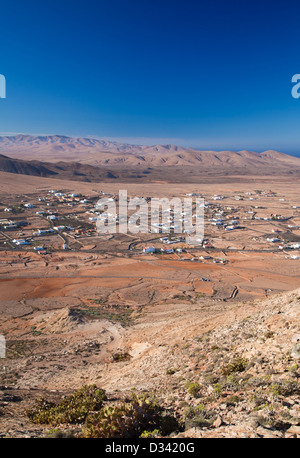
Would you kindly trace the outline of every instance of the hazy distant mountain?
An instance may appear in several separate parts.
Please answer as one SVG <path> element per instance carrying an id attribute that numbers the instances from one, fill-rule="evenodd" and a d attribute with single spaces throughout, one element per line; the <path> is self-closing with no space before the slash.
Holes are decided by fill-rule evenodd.
<path id="1" fill-rule="evenodd" d="M 201 174 L 207 173 L 228 174 L 274 174 L 300 173 L 300 158 L 295 157 L 275 151 L 267 151 L 260 153 L 245 150 L 237 152 L 229 151 L 202 151 L 191 148 L 185 148 L 174 145 L 157 145 L 149 146 L 133 145 L 88 138 L 75 138 L 57 135 L 38 136 L 24 135 L 0 137 L 0 152 L 7 156 L 28 161 L 38 160 L 48 164 L 43 166 L 52 172 L 57 173 L 49 163 L 64 162 L 63 170 L 70 168 L 65 164 L 72 162 L 72 169 L 89 165 L 109 169 L 112 176 L 120 177 L 120 171 L 124 170 L 121 174 L 125 178 L 125 169 L 134 171 L 133 176 L 137 173 L 152 174 L 154 170 L 158 170 L 176 167 L 176 174 L 184 173 L 189 167 L 194 173 Z M 82 173 L 93 176 L 92 169 L 86 170 Z"/>

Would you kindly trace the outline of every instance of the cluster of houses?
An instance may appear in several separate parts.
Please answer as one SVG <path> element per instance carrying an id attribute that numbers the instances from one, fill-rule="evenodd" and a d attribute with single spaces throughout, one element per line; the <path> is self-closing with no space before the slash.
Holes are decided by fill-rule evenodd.
<path id="1" fill-rule="evenodd" d="M 285 249 L 292 249 L 299 250 L 300 248 L 300 243 L 291 243 L 293 244 L 284 245 L 280 245 L 278 248 L 282 250 Z"/>
<path id="2" fill-rule="evenodd" d="M 251 210 L 243 209 L 244 216 L 237 215 L 240 210 L 231 206 L 223 206 L 216 202 L 227 198 L 225 196 L 217 194 L 210 197 L 210 202 L 206 200 L 204 205 L 205 213 L 205 224 L 209 224 L 225 231 L 231 231 L 245 228 L 241 225 L 241 221 L 248 220 L 268 221 L 279 222 L 286 222 L 294 216 L 287 216 L 277 213 L 272 213 L 268 216 L 257 216 L 257 210 L 265 207 L 251 206 Z M 281 241 L 278 234 L 281 231 L 277 228 L 272 230 L 274 237 L 267 237 L 265 241 L 272 243 L 278 243 L 277 249 L 291 249 L 300 250 L 300 243 L 290 243 L 283 241 L 283 245 L 279 245 Z M 270 190 L 265 191 L 246 192 L 240 196 L 235 196 L 237 200 L 243 200 L 246 198 L 250 200 L 256 200 L 262 195 L 266 197 L 277 197 L 276 193 Z M 163 237 L 159 240 L 166 244 L 178 243 L 182 239 L 171 237 Z M 143 251 L 146 253 L 154 253 L 158 251 L 166 252 L 166 249 L 156 249 L 153 247 L 145 247 Z M 202 245 L 203 248 L 214 248 L 210 241 L 203 240 Z M 192 192 L 185 195 L 189 197 L 194 196 L 203 196 L 196 192 Z M 218 263 L 226 263 L 226 260 L 220 259 L 214 259 L 213 262 Z M 299 229 L 300 225 L 293 225 L 289 224 L 289 229 Z M 162 223 L 157 225 L 160 230 L 166 229 Z M 293 259 L 299 259 L 294 254 Z M 294 205 L 293 208 L 300 208 Z M 172 252 L 168 248 L 168 253 Z M 176 249 L 172 251 L 177 252 Z"/>
<path id="3" fill-rule="evenodd" d="M 73 202 L 88 203 L 87 199 L 81 197 L 83 196 L 79 193 L 74 192 L 68 193 L 64 193 L 60 191 L 54 190 L 49 190 L 49 194 L 51 194 L 51 198 L 50 200 L 63 203 L 68 202 Z"/>
<path id="4" fill-rule="evenodd" d="M 17 229 L 28 224 L 26 221 L 14 221 L 7 219 L 0 219 L 0 227 L 1 227 L 6 230 L 12 230 Z"/>
<path id="5" fill-rule="evenodd" d="M 156 248 L 152 246 L 147 246 L 149 247 L 144 247 L 143 250 L 144 253 L 162 253 L 171 254 L 175 252 L 182 252 L 185 250 L 181 248 L 171 249 L 173 248 L 168 249 L 160 248 Z"/>
<path id="6" fill-rule="evenodd" d="M 73 193 L 65 193 L 54 190 L 50 190 L 46 196 L 39 196 L 38 201 L 48 206 L 52 207 L 57 202 L 65 202 L 69 203 L 78 202 L 84 204 L 88 202 L 87 199 L 82 198 L 81 194 Z M 60 225 L 51 226 L 53 227 L 45 228 L 39 228 L 32 233 L 32 237 L 48 236 L 68 229 L 73 230 L 73 228 Z M 16 230 L 22 226 L 28 225 L 27 221 L 16 221 L 2 218 L 4 219 L 0 219 L 0 228 L 11 231 Z M 45 218 L 51 223 L 58 219 L 57 213 L 52 211 L 51 209 L 39 209 L 34 213 L 38 216 Z M 24 238 L 16 238 L 11 239 L 11 241 L 15 246 L 32 245 L 34 241 L 34 239 L 30 237 Z M 30 202 L 20 204 L 18 208 L 29 209 L 34 209 L 39 204 L 34 204 Z M 43 255 L 46 251 L 43 245 L 33 246 L 34 250 Z M 2 210 L 6 212 L 12 213 L 15 211 L 15 207 L 6 207 Z M 67 244 L 63 242 L 63 247 L 67 250 Z M 22 233 L 17 235 L 23 235 Z"/>
<path id="7" fill-rule="evenodd" d="M 186 249 L 182 248 L 174 248 L 176 249 L 170 248 L 166 249 L 162 248 L 156 248 L 152 246 L 148 246 L 143 248 L 143 253 L 153 254 L 155 253 L 159 254 L 160 253 L 167 254 L 182 253 L 187 251 Z M 198 257 L 187 258 L 183 258 L 182 260 L 195 261 L 199 261 L 197 260 L 204 261 L 210 260 L 214 263 L 217 264 L 227 264 L 228 260 L 224 258 L 213 257 L 208 255 L 202 255 Z M 201 279 L 204 281 L 210 281 L 207 279 Z"/>
<path id="8" fill-rule="evenodd" d="M 13 239 L 12 242 L 16 245 L 31 245 L 31 242 L 26 239 Z"/>

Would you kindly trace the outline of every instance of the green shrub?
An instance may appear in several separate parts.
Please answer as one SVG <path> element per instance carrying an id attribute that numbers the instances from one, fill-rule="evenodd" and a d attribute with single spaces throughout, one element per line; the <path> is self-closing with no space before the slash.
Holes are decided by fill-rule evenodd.
<path id="1" fill-rule="evenodd" d="M 222 394 L 223 388 L 221 383 L 216 383 L 213 385 L 214 391 L 214 393 L 218 396 L 220 396 Z"/>
<path id="2" fill-rule="evenodd" d="M 157 429 L 156 429 L 152 431 L 143 431 L 141 435 L 140 434 L 140 438 L 154 438 L 158 436 L 161 436 L 161 431 Z"/>
<path id="3" fill-rule="evenodd" d="M 169 434 L 178 428 L 177 420 L 171 415 L 164 411 L 154 399 L 144 396 L 139 396 L 133 395 L 132 399 L 128 402 L 120 402 L 111 406 L 105 406 L 98 413 L 89 415 L 87 418 L 85 427 L 82 435 L 87 438 L 138 438 L 147 431 L 147 434 L 159 430 L 162 435 Z"/>
<path id="4" fill-rule="evenodd" d="M 174 375 L 176 373 L 176 369 L 175 369 L 169 368 L 171 369 L 167 369 L 166 374 L 169 375 Z"/>
<path id="5" fill-rule="evenodd" d="M 127 352 L 123 352 L 125 353 L 117 353 L 113 354 L 113 356 L 112 357 L 114 362 L 117 362 L 129 360 L 131 357 L 129 353 Z"/>
<path id="6" fill-rule="evenodd" d="M 106 398 L 105 392 L 94 385 L 86 385 L 76 391 L 71 395 L 66 397 L 59 403 L 50 402 L 43 398 L 38 400 L 33 408 L 26 410 L 27 417 L 34 423 L 41 424 L 50 424 L 55 425 L 63 423 L 82 423 L 88 415 L 90 411 L 99 410 L 102 406 Z"/>
<path id="7" fill-rule="evenodd" d="M 268 339 L 274 337 L 274 334 L 276 334 L 272 331 L 267 331 L 264 336 L 267 340 Z"/>
<path id="8" fill-rule="evenodd" d="M 281 381 L 277 383 L 272 383 L 269 388 L 270 392 L 275 396 L 280 396 L 278 395 L 285 396 L 289 396 L 295 394 L 299 394 L 300 390 L 299 386 L 297 382 L 298 381 L 288 380 L 284 380 L 286 381 Z"/>
<path id="9" fill-rule="evenodd" d="M 240 402 L 241 398 L 239 396 L 235 395 L 231 395 L 226 398 L 225 402 L 227 406 L 233 406 Z"/>
<path id="10" fill-rule="evenodd" d="M 184 412 L 185 429 L 187 430 L 193 427 L 206 427 L 211 426 L 216 417 L 215 411 L 208 411 L 202 403 L 198 406 L 194 407 L 188 407 Z"/>
<path id="11" fill-rule="evenodd" d="M 196 398 L 200 397 L 203 386 L 196 382 L 187 382 L 186 387 L 188 389 L 188 393 L 192 396 Z"/>
<path id="12" fill-rule="evenodd" d="M 241 357 L 236 357 L 232 362 L 228 364 L 223 366 L 221 369 L 222 374 L 225 376 L 227 376 L 237 372 L 241 372 L 244 371 L 248 363 L 248 359 L 247 361 L 246 359 Z"/>

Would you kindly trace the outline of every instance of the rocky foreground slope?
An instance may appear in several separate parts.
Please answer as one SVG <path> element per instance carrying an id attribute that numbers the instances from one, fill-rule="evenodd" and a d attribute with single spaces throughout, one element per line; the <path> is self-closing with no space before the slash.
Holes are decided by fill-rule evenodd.
<path id="1" fill-rule="evenodd" d="M 49 311 L 34 310 L 22 317 L 2 316 L 8 338 L 8 358 L 1 360 L 0 423 L 0 436 L 5 437 L 40 437 L 61 433 L 76 436 L 82 434 L 83 424 L 59 424 L 53 425 L 33 424 L 25 413 L 40 396 L 56 402 L 84 385 L 94 384 L 105 390 L 108 405 L 112 405 L 132 393 L 153 393 L 162 407 L 172 413 L 180 426 L 169 435 L 173 437 L 203 438 L 212 437 L 281 438 L 300 437 L 300 289 L 295 291 L 249 302 L 222 303 L 202 298 L 196 304 L 172 303 L 152 305 L 132 313 L 130 323 L 105 319 L 78 306 Z"/>

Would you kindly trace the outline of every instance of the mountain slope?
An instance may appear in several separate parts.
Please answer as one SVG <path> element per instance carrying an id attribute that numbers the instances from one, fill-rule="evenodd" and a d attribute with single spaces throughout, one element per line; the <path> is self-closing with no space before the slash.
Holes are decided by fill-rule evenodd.
<path id="1" fill-rule="evenodd" d="M 51 425 L 32 424 L 24 414 L 26 408 L 34 406 L 35 399 L 43 398 L 52 400 L 55 392 L 56 399 L 72 392 L 85 384 L 95 384 L 106 391 L 110 404 L 124 399 L 133 391 L 137 393 L 146 392 L 154 394 L 165 408 L 176 413 L 177 418 L 181 420 L 183 428 L 175 437 L 199 438 L 279 438 L 300 437 L 299 361 L 300 357 L 300 330 L 299 290 L 249 302 L 234 302 L 225 306 L 210 299 L 199 299 L 198 303 L 158 304 L 147 307 L 126 327 L 99 317 L 89 322 L 79 307 L 46 310 L 35 308 L 32 313 L 21 317 L 12 315 L 11 310 L 2 311 L 3 321 L 8 330 L 7 339 L 12 350 L 16 342 L 34 345 L 34 352 L 0 361 L 5 368 L 1 373 L 2 423 L 2 435 L 6 437 L 42 437 L 48 435 Z M 130 356 L 117 362 L 110 356 L 121 349 Z M 71 425 L 60 425 L 56 427 L 61 431 L 71 432 Z M 80 426 L 72 431 L 76 438 L 81 431 Z M 43 332 L 32 335 L 32 327 Z M 25 342 L 24 331 L 31 336 Z M 64 345 L 59 344 L 64 338 Z"/>
<path id="2" fill-rule="evenodd" d="M 3 155 L 0 155 L 0 171 L 11 173 L 29 175 L 47 177 L 47 176 L 56 175 L 55 171 L 48 169 L 44 164 L 37 161 L 30 161 L 32 162 L 17 159 L 13 159 Z"/>

